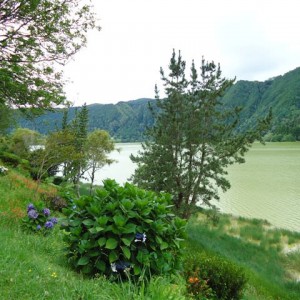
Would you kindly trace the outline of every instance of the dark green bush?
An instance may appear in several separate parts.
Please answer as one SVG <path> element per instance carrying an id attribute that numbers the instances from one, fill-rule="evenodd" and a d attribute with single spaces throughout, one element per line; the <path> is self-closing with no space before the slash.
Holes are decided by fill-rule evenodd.
<path id="1" fill-rule="evenodd" d="M 0 155 L 0 159 L 5 163 L 11 166 L 16 167 L 22 162 L 21 158 L 18 156 L 12 153 L 8 152 L 1 152 Z"/>
<path id="2" fill-rule="evenodd" d="M 62 209 L 67 207 L 68 205 L 67 200 L 62 197 L 61 197 L 57 195 L 55 196 L 47 195 L 43 194 L 42 197 L 43 201 L 52 209 L 56 211 L 62 211 Z"/>
<path id="3" fill-rule="evenodd" d="M 171 196 L 167 194 L 158 195 L 152 192 L 146 191 L 127 183 L 122 187 L 112 180 L 105 180 L 103 188 L 96 190 L 94 196 L 83 196 L 73 202 L 74 206 L 62 211 L 68 216 L 66 222 L 63 227 L 67 244 L 69 262 L 77 269 L 84 273 L 91 275 L 99 274 L 114 275 L 132 275 L 132 278 L 157 274 L 166 274 L 175 272 L 180 268 L 181 246 L 185 232 L 185 221 L 171 213 Z"/>
<path id="4" fill-rule="evenodd" d="M 224 259 L 218 256 L 208 254 L 204 252 L 199 253 L 195 253 L 192 251 L 187 251 L 190 253 L 186 255 L 184 266 L 185 272 L 185 276 L 188 283 L 190 277 L 197 278 L 206 281 L 208 286 L 214 291 L 218 299 L 222 299 L 226 300 L 233 299 L 242 299 L 243 290 L 247 281 L 245 274 L 242 268 L 237 266 L 231 262 Z"/>

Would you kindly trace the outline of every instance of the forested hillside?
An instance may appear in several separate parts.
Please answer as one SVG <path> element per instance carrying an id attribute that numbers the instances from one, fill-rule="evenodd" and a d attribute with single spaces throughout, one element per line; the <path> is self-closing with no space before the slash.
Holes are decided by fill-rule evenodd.
<path id="1" fill-rule="evenodd" d="M 225 105 L 230 106 L 239 106 L 243 107 L 241 114 L 241 124 L 240 131 L 253 126 L 257 118 L 261 118 L 267 114 L 270 108 L 272 109 L 273 115 L 272 125 L 270 131 L 266 136 L 266 139 L 271 141 L 300 140 L 300 68 L 296 69 L 285 74 L 285 75 L 276 77 L 263 82 L 255 81 L 239 81 L 229 89 L 223 98 Z"/>
<path id="2" fill-rule="evenodd" d="M 148 101 L 155 103 L 155 100 L 143 98 L 137 100 L 125 102 L 120 102 L 116 104 L 93 104 L 87 106 L 89 113 L 89 132 L 97 128 L 103 129 L 107 131 L 118 141 L 126 142 L 143 141 L 143 133 L 146 127 L 152 125 L 153 119 L 148 108 Z M 55 112 L 49 112 L 33 120 L 29 120 L 22 118 L 20 120 L 20 126 L 29 128 L 37 131 L 41 133 L 46 134 L 58 128 L 61 128 L 63 112 L 63 109 L 59 109 Z M 75 115 L 76 107 L 71 107 L 68 114 L 69 120 L 73 119 Z"/>
<path id="3" fill-rule="evenodd" d="M 237 106 L 243 107 L 241 114 L 241 125 L 238 129 L 242 131 L 254 125 L 257 119 L 266 116 L 270 108 L 272 108 L 273 116 L 272 125 L 270 131 L 266 136 L 266 139 L 272 141 L 300 140 L 300 67 L 283 75 L 262 82 L 256 81 L 239 81 L 228 90 L 223 98 L 225 105 L 230 107 Z M 106 130 L 117 140 L 125 142 L 142 141 L 145 128 L 153 124 L 153 119 L 148 108 L 148 102 L 155 103 L 155 100 L 143 98 L 136 100 L 114 104 L 93 104 L 88 106 L 89 112 L 89 130 L 100 128 Z M 20 121 L 20 126 L 36 130 L 45 134 L 56 129 L 61 127 L 62 115 L 62 110 L 60 109 L 55 112 L 49 112 L 31 121 L 21 118 Z M 69 119 L 73 118 L 75 113 L 76 108 L 73 107 L 69 109 Z"/>

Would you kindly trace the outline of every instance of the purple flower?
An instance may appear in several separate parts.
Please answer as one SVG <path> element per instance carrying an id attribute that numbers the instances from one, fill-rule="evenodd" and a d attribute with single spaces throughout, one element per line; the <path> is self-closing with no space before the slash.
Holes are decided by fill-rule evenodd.
<path id="1" fill-rule="evenodd" d="M 27 207 L 27 212 L 29 212 L 31 210 L 35 210 L 35 208 L 33 204 L 31 202 Z"/>
<path id="2" fill-rule="evenodd" d="M 46 216 L 50 216 L 50 210 L 48 208 L 44 208 L 43 210 L 43 214 Z"/>
<path id="3" fill-rule="evenodd" d="M 37 225 L 36 230 L 40 230 L 41 229 L 41 225 Z"/>
<path id="4" fill-rule="evenodd" d="M 45 224 L 45 228 L 49 229 L 53 228 L 54 224 L 50 221 L 47 221 Z"/>
<path id="5" fill-rule="evenodd" d="M 49 220 L 49 221 L 53 223 L 53 224 L 57 224 L 58 222 L 57 218 L 54 217 Z"/>
<path id="6" fill-rule="evenodd" d="M 27 214 L 29 218 L 33 219 L 37 219 L 38 218 L 38 214 L 36 210 L 34 209 L 30 209 L 32 210 L 29 210 Z"/>
<path id="7" fill-rule="evenodd" d="M 144 233 L 136 233 L 134 242 L 141 242 L 145 243 L 146 239 L 146 234 Z"/>

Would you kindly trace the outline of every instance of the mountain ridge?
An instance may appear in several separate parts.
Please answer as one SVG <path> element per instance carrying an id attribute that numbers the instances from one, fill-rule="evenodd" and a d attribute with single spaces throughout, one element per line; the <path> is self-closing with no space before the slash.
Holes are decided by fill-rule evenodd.
<path id="1" fill-rule="evenodd" d="M 240 132 L 253 127 L 257 119 L 265 117 L 271 108 L 273 113 L 273 118 L 270 130 L 266 136 L 266 140 L 273 141 L 300 140 L 300 67 L 283 74 L 269 79 L 265 81 L 255 81 L 239 80 L 226 92 L 222 100 L 226 107 L 233 107 L 238 106 L 243 107 L 240 117 L 241 121 Z M 153 124 L 154 120 L 148 108 L 148 103 L 155 103 L 156 99 L 146 98 L 140 98 L 135 100 L 121 101 L 115 104 L 104 104 L 96 103 L 87 105 L 89 112 L 89 131 L 99 128 L 106 130 L 118 141 L 129 142 L 144 141 L 144 130 Z M 61 127 L 62 113 L 63 109 L 58 109 L 54 112 L 48 112 L 43 115 L 36 118 L 32 121 L 22 118 L 20 120 L 20 126 L 36 130 L 41 133 L 46 134 Z M 69 121 L 75 116 L 76 106 L 69 108 Z"/>

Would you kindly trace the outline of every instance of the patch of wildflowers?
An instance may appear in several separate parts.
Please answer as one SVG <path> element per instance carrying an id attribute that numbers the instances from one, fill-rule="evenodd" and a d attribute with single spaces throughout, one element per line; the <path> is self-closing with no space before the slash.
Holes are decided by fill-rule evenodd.
<path id="1" fill-rule="evenodd" d="M 28 214 L 27 214 L 30 219 L 37 219 L 39 215 L 37 211 L 34 209 L 32 209 L 28 211 Z"/>
<path id="2" fill-rule="evenodd" d="M 37 204 L 36 206 L 31 203 L 27 206 L 27 215 L 28 216 L 23 219 L 24 225 L 26 229 L 32 232 L 40 232 L 44 234 L 47 234 L 51 231 L 48 229 L 52 229 L 58 222 L 57 218 L 53 217 L 50 218 L 50 209 L 48 208 L 41 208 L 41 205 Z"/>
<path id="3" fill-rule="evenodd" d="M 58 222 L 57 218 L 53 217 L 49 220 L 49 221 L 53 223 L 53 224 L 57 224 Z"/>
<path id="4" fill-rule="evenodd" d="M 54 227 L 54 225 L 51 221 L 47 221 L 45 224 L 45 228 L 50 229 Z"/>
<path id="5" fill-rule="evenodd" d="M 31 202 L 27 207 L 27 212 L 29 212 L 31 210 L 35 210 L 35 208 L 33 204 Z"/>
<path id="6" fill-rule="evenodd" d="M 48 217 L 49 215 L 50 217 L 50 209 L 46 208 L 45 207 L 42 211 L 44 215 Z"/>

